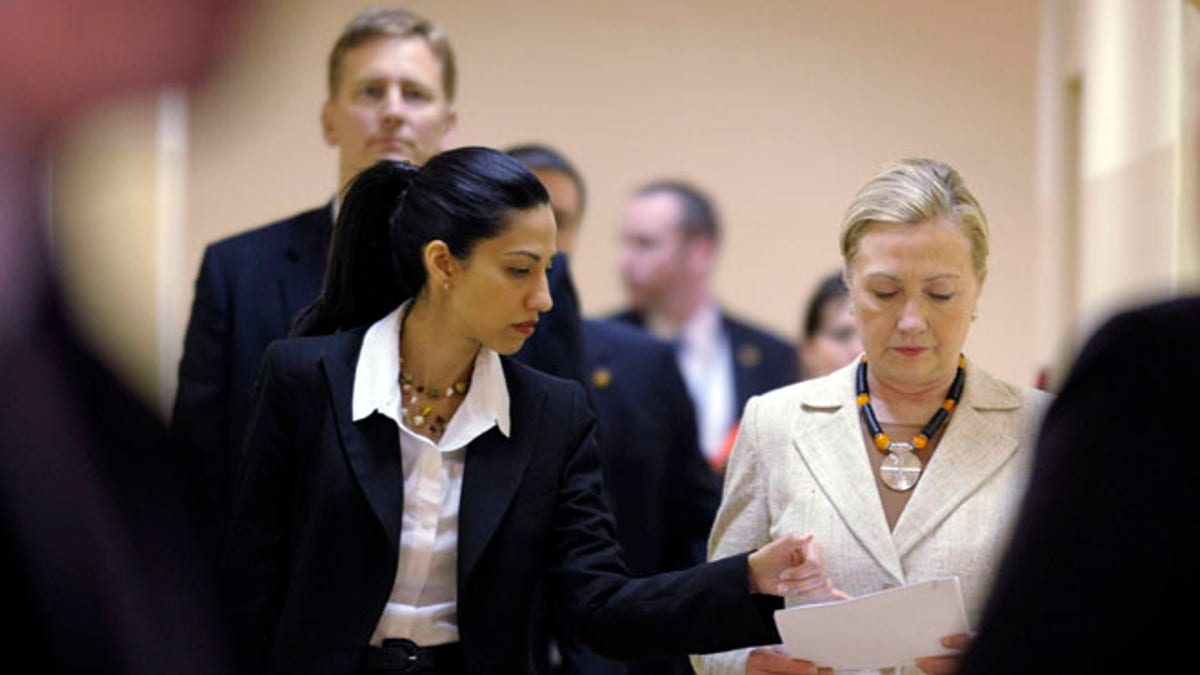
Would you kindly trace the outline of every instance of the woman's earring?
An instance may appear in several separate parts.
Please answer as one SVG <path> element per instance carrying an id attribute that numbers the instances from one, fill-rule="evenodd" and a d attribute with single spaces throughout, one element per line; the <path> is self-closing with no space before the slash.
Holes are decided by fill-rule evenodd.
<path id="1" fill-rule="evenodd" d="M 449 284 L 448 280 L 444 280 L 443 283 L 443 290 L 446 292 L 450 291 L 449 290 Z"/>

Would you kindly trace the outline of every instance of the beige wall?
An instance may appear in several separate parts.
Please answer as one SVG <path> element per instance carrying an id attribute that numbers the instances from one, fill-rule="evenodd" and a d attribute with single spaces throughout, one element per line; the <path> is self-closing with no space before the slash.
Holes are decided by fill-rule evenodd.
<path id="1" fill-rule="evenodd" d="M 818 277 L 837 266 L 836 231 L 842 212 L 856 189 L 885 161 L 914 154 L 939 158 L 958 166 L 989 214 L 993 232 L 991 271 L 968 349 L 974 359 L 1007 379 L 1030 384 L 1041 364 L 1038 300 L 1039 214 L 1034 193 L 1039 10 L 1035 0 L 906 0 L 758 0 L 739 4 L 713 0 L 615 0 L 605 3 L 569 3 L 546 0 L 490 4 L 447 0 L 407 4 L 444 22 L 457 48 L 461 70 L 459 143 L 500 146 L 533 139 L 559 146 L 579 165 L 590 185 L 590 208 L 574 268 L 586 312 L 603 313 L 621 306 L 621 290 L 615 274 L 615 226 L 622 200 L 640 181 L 667 176 L 682 176 L 708 189 L 716 197 L 728 230 L 716 281 L 716 294 L 737 312 L 793 336 L 801 304 Z M 328 200 L 335 180 L 335 154 L 322 144 L 316 117 L 324 95 L 324 58 L 340 26 L 367 3 L 321 0 L 263 0 L 252 6 L 226 63 L 211 81 L 191 93 L 184 217 L 174 307 L 182 307 L 173 338 L 178 344 L 202 247 L 215 239 Z M 174 363 L 158 373 L 168 382 Z"/>
<path id="2" fill-rule="evenodd" d="M 1031 383 L 1034 370 L 1034 279 L 1025 272 L 1037 257 L 1032 178 L 1037 15 L 1034 2 L 856 2 L 615 0 L 607 3 L 565 3 L 548 0 L 518 3 L 416 2 L 407 5 L 444 22 L 457 49 L 461 69 L 459 143 L 501 146 L 527 140 L 552 142 L 576 161 L 590 185 L 590 208 L 574 268 L 585 309 L 596 314 L 620 307 L 622 295 L 615 273 L 615 228 L 622 199 L 637 183 L 657 177 L 682 176 L 712 191 L 727 224 L 728 235 L 716 281 L 717 295 L 737 311 L 792 336 L 802 301 L 819 276 L 837 266 L 836 230 L 842 211 L 858 186 L 884 161 L 908 155 L 936 156 L 957 165 L 983 201 L 995 230 L 992 271 L 971 345 L 972 356 L 1009 378 Z M 196 262 L 206 241 L 316 204 L 332 194 L 336 155 L 322 145 L 316 120 L 323 95 L 323 59 L 339 27 L 363 5 L 354 2 L 261 2 L 227 70 L 194 97 L 188 245 L 189 261 Z"/>
<path id="3" fill-rule="evenodd" d="M 1044 0 L 1042 16 L 1042 62 L 1039 80 L 1039 168 L 1038 193 L 1043 261 L 1040 273 L 1043 357 L 1063 366 L 1083 338 L 1106 316 L 1129 305 L 1194 288 L 1198 276 L 1197 245 L 1200 241 L 1196 205 L 1196 101 L 1200 93 L 1200 27 L 1196 7 L 1180 0 L 1113 2 L 1105 0 Z"/>
<path id="4" fill-rule="evenodd" d="M 183 206 L 185 186 L 182 171 L 186 149 L 186 99 L 182 91 L 167 89 L 108 102 L 89 112 L 56 144 L 48 184 L 52 199 L 50 221 L 56 224 L 51 236 L 69 301 L 78 324 L 98 347 L 110 365 L 151 405 L 165 411 L 174 395 L 174 370 L 160 364 L 177 362 L 181 347 L 178 328 L 187 310 L 181 305 Z"/>

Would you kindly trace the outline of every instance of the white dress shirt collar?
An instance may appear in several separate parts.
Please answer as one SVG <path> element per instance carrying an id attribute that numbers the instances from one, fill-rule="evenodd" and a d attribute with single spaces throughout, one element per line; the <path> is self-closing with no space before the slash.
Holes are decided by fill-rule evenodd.
<path id="1" fill-rule="evenodd" d="M 352 400 L 352 419 L 357 422 L 377 411 L 403 426 L 402 399 L 399 378 L 400 327 L 411 303 L 410 299 L 369 327 L 364 337 L 356 367 Z M 475 359 L 470 388 L 437 445 L 444 452 L 465 446 L 495 425 L 507 437 L 510 433 L 510 401 L 502 366 L 498 354 L 487 347 L 481 347 Z"/>
<path id="2" fill-rule="evenodd" d="M 701 354 L 709 354 L 725 345 L 726 339 L 722 322 L 721 312 L 715 302 L 706 298 L 682 327 L 678 336 L 685 351 Z"/>
<path id="3" fill-rule="evenodd" d="M 736 394 L 732 350 L 719 307 L 710 299 L 705 299 L 670 341 L 676 348 L 676 360 L 695 407 L 698 436 L 701 448 L 707 457 L 714 458 L 720 453 L 726 438 L 741 412 L 735 409 Z"/>

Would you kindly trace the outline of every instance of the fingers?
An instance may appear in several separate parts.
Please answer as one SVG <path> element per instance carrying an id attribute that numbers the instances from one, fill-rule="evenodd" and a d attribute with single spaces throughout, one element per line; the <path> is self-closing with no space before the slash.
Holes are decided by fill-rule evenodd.
<path id="1" fill-rule="evenodd" d="M 801 582 L 814 579 L 824 579 L 824 569 L 810 564 L 809 562 L 797 567 L 790 567 L 785 569 L 780 572 L 779 577 L 781 581 L 790 582 Z"/>
<path id="2" fill-rule="evenodd" d="M 942 646 L 951 649 L 965 650 L 970 646 L 972 639 L 972 635 L 965 633 L 943 637 L 940 641 Z"/>
<path id="3" fill-rule="evenodd" d="M 752 592 L 766 593 L 787 597 L 803 597 L 817 599 L 845 599 L 833 594 L 833 587 L 826 577 L 823 549 L 812 533 L 801 535 L 791 534 L 772 541 L 750 555 L 750 588 Z"/>
<path id="4" fill-rule="evenodd" d="M 793 658 L 781 644 L 769 647 L 760 647 L 751 651 L 748 658 L 746 671 L 747 675 L 756 673 L 769 674 L 786 674 L 817 675 L 822 672 L 831 672 L 826 669 L 818 669 L 816 665 L 809 661 Z"/>
<path id="5" fill-rule="evenodd" d="M 781 579 L 778 585 L 781 595 L 789 597 L 808 596 L 806 597 L 827 596 L 832 590 L 832 585 L 822 574 L 801 579 Z"/>
<path id="6" fill-rule="evenodd" d="M 825 576 L 824 556 L 820 543 L 816 541 L 813 534 L 791 535 L 785 539 L 790 547 L 788 560 L 789 566 L 779 574 L 779 594 L 791 597 L 805 596 L 810 597 L 822 597 L 828 595 L 832 588 Z"/>
<path id="7" fill-rule="evenodd" d="M 804 578 L 810 575 L 811 564 L 806 554 L 813 535 L 797 535 L 793 534 L 773 541 L 754 552 L 749 556 L 750 576 L 750 588 L 752 592 L 771 593 L 783 596 L 789 592 L 789 583 L 781 583 L 781 573 L 787 569 L 803 570 L 797 576 Z"/>
<path id="8" fill-rule="evenodd" d="M 832 588 L 830 594 L 830 595 L 833 600 L 843 601 L 853 599 L 853 596 L 850 595 L 837 588 Z"/>
<path id="9" fill-rule="evenodd" d="M 788 563 L 790 567 L 797 567 L 805 564 L 810 558 L 809 554 L 813 536 L 811 533 L 804 535 L 790 535 L 784 539 L 785 545 L 788 549 Z"/>
<path id="10" fill-rule="evenodd" d="M 820 543 L 814 539 L 814 535 L 809 534 L 803 546 L 804 559 L 815 562 L 819 566 L 824 567 L 824 562 L 823 549 Z"/>
<path id="11" fill-rule="evenodd" d="M 961 656 L 952 656 L 929 657 L 917 659 L 915 665 L 924 672 L 930 675 L 953 675 L 958 672 Z"/>

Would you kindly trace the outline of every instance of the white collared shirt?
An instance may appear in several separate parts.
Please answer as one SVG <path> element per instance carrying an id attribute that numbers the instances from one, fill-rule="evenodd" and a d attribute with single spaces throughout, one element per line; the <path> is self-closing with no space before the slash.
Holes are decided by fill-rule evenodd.
<path id="1" fill-rule="evenodd" d="M 648 328 L 660 336 L 677 342 L 676 359 L 695 408 L 699 443 L 706 457 L 711 459 L 720 452 L 741 411 L 735 411 L 735 383 L 731 343 L 724 326 L 719 308 L 710 300 L 706 300 L 696 310 L 675 336 L 664 335 L 661 328 L 648 323 Z"/>
<path id="2" fill-rule="evenodd" d="M 370 327 L 364 337 L 356 367 L 351 414 L 355 422 L 378 412 L 397 422 L 404 481 L 404 499 L 398 563 L 393 589 L 369 643 L 379 646 L 385 638 L 408 638 L 420 645 L 429 646 L 457 641 L 457 545 L 459 506 L 467 444 L 496 426 L 506 437 L 510 433 L 509 396 L 499 357 L 494 351 L 482 346 L 476 357 L 470 387 L 458 410 L 448 423 L 441 439 L 437 443 L 408 429 L 403 423 L 401 390 L 399 382 L 399 330 L 410 303 L 405 303 Z"/>

